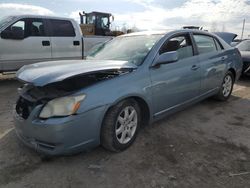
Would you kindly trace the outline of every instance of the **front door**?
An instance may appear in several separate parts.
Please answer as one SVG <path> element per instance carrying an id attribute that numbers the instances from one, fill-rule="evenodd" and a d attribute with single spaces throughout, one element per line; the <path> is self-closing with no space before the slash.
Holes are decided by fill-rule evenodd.
<path id="1" fill-rule="evenodd" d="M 183 34 L 171 38 L 164 43 L 159 52 L 159 55 L 163 53 L 173 51 L 177 51 L 178 55 L 178 61 L 162 65 L 157 67 L 151 68 L 152 92 L 154 108 L 154 116 L 156 116 L 169 111 L 174 108 L 182 104 L 199 96 L 200 92 L 201 83 L 200 74 L 200 65 L 197 56 L 194 56 L 194 49 L 192 44 L 191 39 L 189 34 Z"/>
<path id="2" fill-rule="evenodd" d="M 50 38 L 46 34 L 45 26 L 42 19 L 34 19 L 30 18 L 26 19 L 22 19 L 16 22 L 7 28 L 5 29 L 14 32 L 23 32 L 23 39 L 10 39 L 12 38 L 5 39 L 1 38 L 0 52 L 1 50 L 0 60 L 4 71 L 16 70 L 20 68 L 24 65 L 42 61 L 49 60 L 51 59 L 51 49 Z"/>

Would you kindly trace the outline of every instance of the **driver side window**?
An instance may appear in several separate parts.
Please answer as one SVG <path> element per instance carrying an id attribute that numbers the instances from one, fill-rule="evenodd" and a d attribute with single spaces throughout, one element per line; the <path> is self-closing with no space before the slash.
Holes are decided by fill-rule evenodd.
<path id="1" fill-rule="evenodd" d="M 21 20 L 13 24 L 10 28 L 11 31 L 15 30 L 17 28 L 23 31 L 22 32 L 26 31 L 25 30 L 25 21 L 23 20 Z"/>
<path id="2" fill-rule="evenodd" d="M 26 18 L 28 19 L 22 19 L 16 22 L 7 28 L 6 31 L 8 31 L 14 34 L 14 35 L 16 34 L 21 37 L 22 36 L 23 38 L 32 37 L 46 36 L 45 30 L 44 23 L 42 19 L 40 19 L 34 18 L 36 19 L 30 18 Z"/>
<path id="3" fill-rule="evenodd" d="M 14 34 L 18 36 L 17 38 L 19 38 L 20 36 L 20 38 L 24 37 L 25 33 L 26 25 L 24 20 L 20 20 L 16 22 L 7 28 L 6 27 L 5 31 L 9 32 L 9 36 L 10 38 L 14 37 L 15 39 L 15 36 L 13 36 Z"/>
<path id="4" fill-rule="evenodd" d="M 194 56 L 193 48 L 191 40 L 189 35 L 187 34 L 185 35 L 179 35 L 171 38 L 166 42 L 163 45 L 160 50 L 160 54 L 167 52 L 176 51 L 178 54 L 178 58 L 179 60 Z"/>

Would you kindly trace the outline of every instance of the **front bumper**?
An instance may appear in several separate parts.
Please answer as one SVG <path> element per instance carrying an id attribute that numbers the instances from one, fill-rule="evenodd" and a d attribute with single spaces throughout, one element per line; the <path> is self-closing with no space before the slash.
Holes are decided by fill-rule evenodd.
<path id="1" fill-rule="evenodd" d="M 106 108 L 106 106 L 99 107 L 86 112 L 81 114 L 75 115 L 59 118 L 51 118 L 46 120 L 42 120 L 37 117 L 37 115 L 41 108 L 41 106 L 37 106 L 31 113 L 26 120 L 21 117 L 14 111 L 14 123 L 16 132 L 18 136 L 23 143 L 29 147 L 34 149 L 39 152 L 48 155 L 56 155 L 71 154 L 90 149 L 99 145 L 100 143 L 100 132 L 102 121 Z"/>

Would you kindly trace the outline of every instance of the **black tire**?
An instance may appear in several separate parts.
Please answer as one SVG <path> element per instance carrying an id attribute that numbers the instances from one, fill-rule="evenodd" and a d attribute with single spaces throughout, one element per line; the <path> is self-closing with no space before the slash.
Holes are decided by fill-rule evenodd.
<path id="1" fill-rule="evenodd" d="M 235 80 L 233 73 L 230 71 L 228 71 L 225 76 L 224 75 L 223 81 L 221 85 L 220 89 L 218 93 L 215 97 L 217 100 L 223 101 L 227 101 L 230 97 L 233 90 L 233 88 Z M 230 77 L 232 81 L 231 88 L 229 92 L 229 94 L 228 92 L 226 96 L 223 92 L 224 89 L 223 84 L 225 84 L 225 79 L 228 77 Z"/>
<path id="2" fill-rule="evenodd" d="M 123 151 L 124 150 L 128 148 L 135 140 L 137 136 L 141 123 L 141 112 L 140 108 L 138 104 L 135 100 L 131 99 L 129 99 L 120 102 L 114 106 L 109 109 L 104 118 L 101 130 L 101 135 L 100 137 L 101 141 L 101 145 L 106 149 L 110 151 L 117 152 Z M 137 114 L 137 125 L 134 133 L 129 142 L 124 144 L 120 143 L 117 137 L 116 132 L 118 120 L 118 118 L 126 107 L 133 107 L 135 110 Z"/>

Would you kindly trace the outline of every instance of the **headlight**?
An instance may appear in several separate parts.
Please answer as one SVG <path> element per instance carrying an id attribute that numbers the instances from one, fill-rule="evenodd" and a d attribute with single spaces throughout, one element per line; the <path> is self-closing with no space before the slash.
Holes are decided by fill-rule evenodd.
<path id="1" fill-rule="evenodd" d="M 77 96 L 71 96 L 59 98 L 54 99 L 48 102 L 43 108 L 39 116 L 41 118 L 47 118 L 55 116 L 66 116 L 71 115 L 76 113 L 80 106 L 82 100 L 83 101 L 85 99 L 85 95 L 81 95 Z"/>

